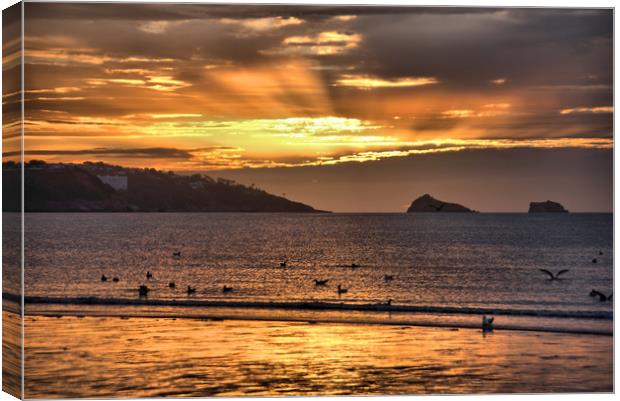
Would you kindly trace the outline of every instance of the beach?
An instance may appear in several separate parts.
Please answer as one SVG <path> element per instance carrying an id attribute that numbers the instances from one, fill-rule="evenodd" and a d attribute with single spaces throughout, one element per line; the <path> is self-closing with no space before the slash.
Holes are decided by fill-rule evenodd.
<path id="1" fill-rule="evenodd" d="M 204 319 L 140 317 L 59 316 L 25 316 L 25 370 L 27 398 L 81 398 L 132 397 L 237 396 L 427 394 L 593 392 L 612 392 L 613 336 L 501 330 L 483 334 L 480 329 L 425 327 L 397 325 Z"/>

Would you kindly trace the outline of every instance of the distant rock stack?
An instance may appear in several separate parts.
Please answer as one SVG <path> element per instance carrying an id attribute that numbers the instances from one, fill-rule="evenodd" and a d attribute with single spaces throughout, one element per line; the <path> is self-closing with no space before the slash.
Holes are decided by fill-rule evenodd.
<path id="1" fill-rule="evenodd" d="M 560 203 L 548 200 L 544 202 L 530 202 L 529 209 L 528 213 L 569 213 Z"/>
<path id="2" fill-rule="evenodd" d="M 439 212 L 458 212 L 473 213 L 477 212 L 459 204 L 446 202 L 433 198 L 430 194 L 426 194 L 413 201 L 410 207 L 408 208 L 407 213 L 416 213 L 420 212 L 424 213 Z"/>

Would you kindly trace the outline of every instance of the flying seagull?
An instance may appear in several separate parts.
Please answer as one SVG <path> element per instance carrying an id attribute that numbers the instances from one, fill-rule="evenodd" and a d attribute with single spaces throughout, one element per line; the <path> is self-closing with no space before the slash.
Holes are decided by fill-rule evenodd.
<path id="1" fill-rule="evenodd" d="M 549 280 L 554 280 L 559 279 L 560 275 L 561 275 L 569 271 L 568 269 L 564 269 L 559 271 L 554 275 L 551 271 L 544 269 L 539 269 L 540 271 L 546 273 L 548 276 L 549 274 Z"/>

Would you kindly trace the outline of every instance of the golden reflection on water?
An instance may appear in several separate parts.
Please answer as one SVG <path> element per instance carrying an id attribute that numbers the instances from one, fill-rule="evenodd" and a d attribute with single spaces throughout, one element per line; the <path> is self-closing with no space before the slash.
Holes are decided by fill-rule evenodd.
<path id="1" fill-rule="evenodd" d="M 85 317 L 31 317 L 26 318 L 26 396 L 35 398 L 248 395 L 389 394 L 603 391 L 612 391 L 612 337 L 511 331 L 497 332 L 485 336 L 478 330 L 372 325 L 250 321 L 212 321 L 189 319 Z"/>
<path id="2" fill-rule="evenodd" d="M 22 373 L 21 369 L 22 353 L 22 326 L 21 317 L 19 313 L 19 306 L 12 307 L 8 306 L 9 302 L 3 299 L 2 341 L 2 390 L 18 398 L 22 397 Z"/>

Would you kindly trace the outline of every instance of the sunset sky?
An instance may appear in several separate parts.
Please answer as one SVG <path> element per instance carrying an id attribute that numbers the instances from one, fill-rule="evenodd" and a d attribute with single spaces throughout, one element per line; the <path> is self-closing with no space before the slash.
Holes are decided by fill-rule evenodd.
<path id="1" fill-rule="evenodd" d="M 153 167 L 183 172 L 206 172 L 250 183 L 322 209 L 341 211 L 401 211 L 413 198 L 426 192 L 485 211 L 524 211 L 531 200 L 556 199 L 575 211 L 610 211 L 612 207 L 613 92 L 612 87 L 612 10 L 340 7 L 27 3 L 25 9 L 26 158 L 71 162 L 97 160 L 126 166 Z M 18 94 L 3 92 L 5 106 L 18 99 Z M 11 157 L 10 142 L 5 126 L 5 157 Z"/>

